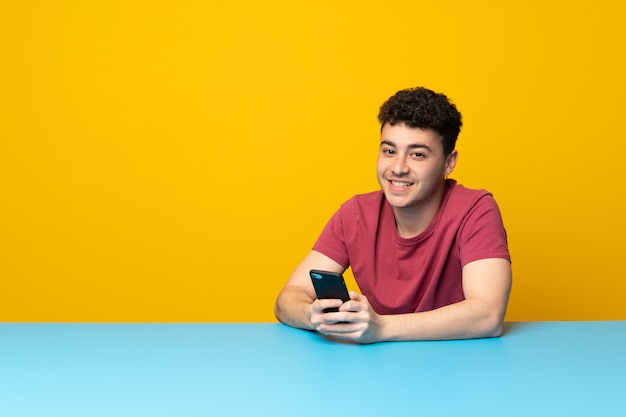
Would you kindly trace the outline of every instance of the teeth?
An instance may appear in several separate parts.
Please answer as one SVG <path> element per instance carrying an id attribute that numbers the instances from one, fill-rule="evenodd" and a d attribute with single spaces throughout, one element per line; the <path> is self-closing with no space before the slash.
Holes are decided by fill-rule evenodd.
<path id="1" fill-rule="evenodd" d="M 391 181 L 391 184 L 395 187 L 407 187 L 411 185 L 411 183 L 401 182 L 395 181 Z"/>

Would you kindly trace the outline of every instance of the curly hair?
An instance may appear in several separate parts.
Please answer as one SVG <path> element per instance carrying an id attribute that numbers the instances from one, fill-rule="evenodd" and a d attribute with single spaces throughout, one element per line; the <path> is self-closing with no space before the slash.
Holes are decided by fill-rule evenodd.
<path id="1" fill-rule="evenodd" d="M 462 117 L 455 105 L 443 94 L 421 87 L 401 90 L 387 100 L 380 108 L 378 119 L 381 124 L 381 129 L 386 124 L 395 125 L 401 123 L 412 128 L 432 129 L 442 137 L 444 156 L 449 156 L 454 149 L 462 124 Z"/>

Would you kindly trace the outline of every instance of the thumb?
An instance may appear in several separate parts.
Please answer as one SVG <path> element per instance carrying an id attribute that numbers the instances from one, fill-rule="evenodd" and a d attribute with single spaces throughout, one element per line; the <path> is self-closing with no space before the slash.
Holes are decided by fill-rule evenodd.
<path id="1" fill-rule="evenodd" d="M 349 291 L 350 299 L 353 300 L 361 302 L 367 302 L 367 297 L 362 294 L 359 293 L 354 291 Z"/>

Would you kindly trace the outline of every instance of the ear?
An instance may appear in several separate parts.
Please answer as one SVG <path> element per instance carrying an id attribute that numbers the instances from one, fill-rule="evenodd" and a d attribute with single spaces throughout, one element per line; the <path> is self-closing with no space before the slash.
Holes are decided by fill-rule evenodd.
<path id="1" fill-rule="evenodd" d="M 458 158 L 458 153 L 456 149 L 451 152 L 451 153 L 447 158 L 445 163 L 444 172 L 444 173 L 446 177 L 452 173 L 456 165 Z"/>

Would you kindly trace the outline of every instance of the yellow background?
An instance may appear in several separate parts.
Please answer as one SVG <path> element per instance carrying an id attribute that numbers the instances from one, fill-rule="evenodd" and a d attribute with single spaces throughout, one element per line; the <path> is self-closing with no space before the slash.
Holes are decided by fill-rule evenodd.
<path id="1" fill-rule="evenodd" d="M 503 212 L 514 263 L 514 288 L 506 320 L 626 319 L 623 256 L 626 231 L 622 157 L 624 153 L 625 6 L 619 1 L 474 1 L 426 2 L 401 0 L 368 1 L 76 1 L 4 2 L 0 8 L 0 321 L 273 321 L 273 299 L 296 264 L 307 253 L 329 216 L 351 195 L 376 189 L 375 170 L 378 136 L 377 112 L 380 104 L 399 89 L 420 85 L 448 94 L 463 113 L 465 124 L 458 143 L 460 158 L 454 177 L 466 186 L 492 190 Z"/>

